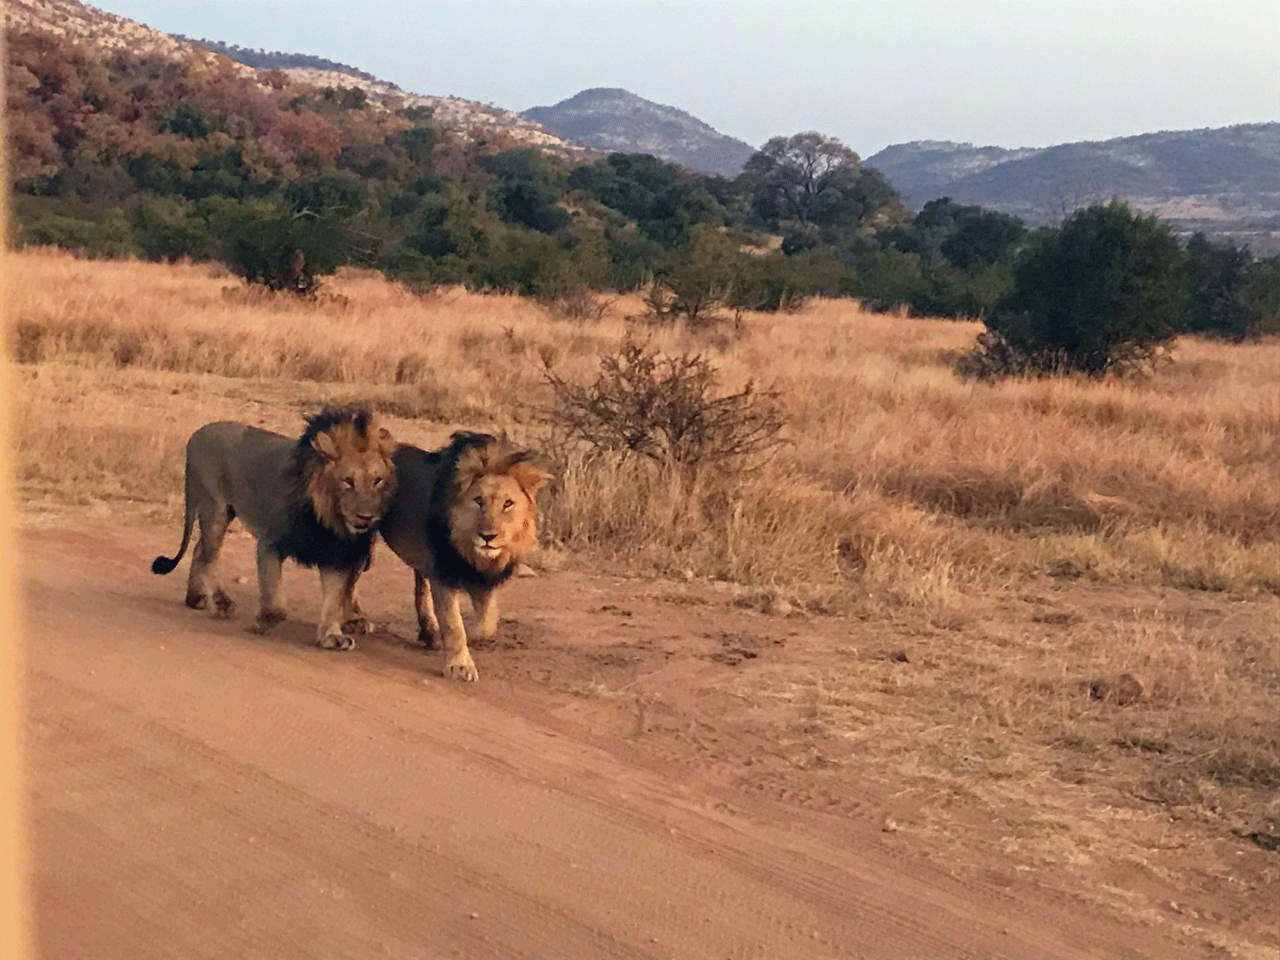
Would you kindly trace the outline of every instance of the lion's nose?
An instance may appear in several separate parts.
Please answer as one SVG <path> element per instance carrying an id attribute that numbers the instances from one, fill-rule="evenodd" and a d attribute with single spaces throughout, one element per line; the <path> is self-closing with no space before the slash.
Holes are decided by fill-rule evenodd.
<path id="1" fill-rule="evenodd" d="M 480 533 L 479 535 L 482 540 L 487 544 L 492 542 L 496 538 L 496 534 L 492 533 Z"/>

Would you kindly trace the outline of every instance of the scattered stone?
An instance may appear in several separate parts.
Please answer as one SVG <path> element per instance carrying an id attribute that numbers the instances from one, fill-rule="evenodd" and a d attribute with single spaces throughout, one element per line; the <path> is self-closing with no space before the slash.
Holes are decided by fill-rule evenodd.
<path id="1" fill-rule="evenodd" d="M 901 663 L 909 663 L 910 661 L 909 657 L 906 651 L 902 650 L 897 650 L 889 653 L 889 659 L 894 662 Z"/>

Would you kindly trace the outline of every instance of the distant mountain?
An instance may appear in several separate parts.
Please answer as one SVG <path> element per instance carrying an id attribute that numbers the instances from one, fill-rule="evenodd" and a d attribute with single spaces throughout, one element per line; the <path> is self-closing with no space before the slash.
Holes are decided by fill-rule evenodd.
<path id="1" fill-rule="evenodd" d="M 621 88 L 594 88 L 585 90 L 552 106 L 530 108 L 521 114 L 566 138 L 603 151 L 647 153 L 702 172 L 733 176 L 739 173 L 755 151 L 751 145 L 721 133 L 684 111 L 650 101 Z"/>
<path id="2" fill-rule="evenodd" d="M 947 195 L 956 201 L 1012 213 L 1034 223 L 1053 222 L 1078 207 L 1119 197 L 1172 223 L 1181 230 L 1231 236 L 1260 250 L 1280 248 L 1280 122 L 1220 128 L 1151 133 L 1097 142 L 1086 141 L 1041 148 L 1009 149 L 948 142 L 924 141 L 890 146 L 864 161 L 884 173 L 900 191 L 909 207 L 917 210 L 928 200 Z"/>

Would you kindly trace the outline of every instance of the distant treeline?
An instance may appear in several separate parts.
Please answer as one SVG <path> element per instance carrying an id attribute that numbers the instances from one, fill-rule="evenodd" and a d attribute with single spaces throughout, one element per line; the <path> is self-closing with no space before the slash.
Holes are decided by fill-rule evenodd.
<path id="1" fill-rule="evenodd" d="M 1019 261 L 1054 231 L 1031 231 L 1015 217 L 938 198 L 911 217 L 890 181 L 833 138 L 809 132 L 769 140 L 736 178 L 697 174 L 645 154 L 616 153 L 590 163 L 568 163 L 494 131 L 472 140 L 438 128 L 426 108 L 374 109 L 357 87 L 302 87 L 276 71 L 246 79 L 228 63 L 89 51 L 63 38 L 30 31 L 9 34 L 7 73 L 15 243 L 59 245 L 93 255 L 220 259 L 251 280 L 304 291 L 339 264 L 362 264 L 415 285 L 464 284 L 474 289 L 511 291 L 568 304 L 593 291 L 648 291 L 656 316 L 694 321 L 735 309 L 784 310 L 814 295 L 858 297 L 871 307 L 945 316 L 986 317 L 1010 291 Z M 1178 273 L 1198 285 L 1199 322 L 1238 336 L 1255 332 L 1268 310 L 1254 307 L 1272 293 L 1271 275 L 1246 252 L 1197 238 Z"/>
<path id="2" fill-rule="evenodd" d="M 245 65 L 262 70 L 301 68 L 340 72 L 367 81 L 381 83 L 393 89 L 400 89 L 395 84 L 383 81 L 371 74 L 349 65 L 313 55 L 254 49 L 203 38 L 196 39 L 180 34 L 173 34 L 177 39 L 193 43 Z"/>

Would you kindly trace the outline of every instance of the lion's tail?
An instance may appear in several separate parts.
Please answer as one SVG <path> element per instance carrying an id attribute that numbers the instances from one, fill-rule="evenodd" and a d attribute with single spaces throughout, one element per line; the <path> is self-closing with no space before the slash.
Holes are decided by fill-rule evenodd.
<path id="1" fill-rule="evenodd" d="M 168 574 L 176 568 L 188 548 L 195 518 L 195 499 L 192 495 L 191 487 L 190 466 L 188 465 L 185 488 L 185 512 L 183 532 L 181 543 L 176 555 L 171 558 L 161 555 L 155 557 L 151 565 L 152 573 L 161 575 Z"/>

